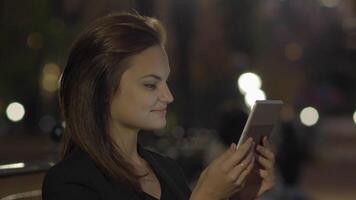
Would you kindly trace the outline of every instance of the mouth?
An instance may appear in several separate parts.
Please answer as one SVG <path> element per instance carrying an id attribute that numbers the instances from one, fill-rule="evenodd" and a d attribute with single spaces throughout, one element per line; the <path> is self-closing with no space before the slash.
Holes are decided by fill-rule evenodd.
<path id="1" fill-rule="evenodd" d="M 165 116 L 167 112 L 166 109 L 163 109 L 159 110 L 152 110 L 152 112 L 159 114 L 161 116 Z"/>
<path id="2" fill-rule="evenodd" d="M 163 110 L 152 110 L 152 112 L 166 112 L 166 109 L 161 109 Z"/>

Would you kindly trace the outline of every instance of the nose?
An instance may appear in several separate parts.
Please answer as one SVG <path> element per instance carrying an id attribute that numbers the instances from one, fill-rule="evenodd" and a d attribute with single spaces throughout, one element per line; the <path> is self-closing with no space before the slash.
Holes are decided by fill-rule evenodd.
<path id="1" fill-rule="evenodd" d="M 167 84 L 164 84 L 164 86 L 162 90 L 162 92 L 160 96 L 160 100 L 168 104 L 173 102 L 174 100 L 174 98 Z"/>

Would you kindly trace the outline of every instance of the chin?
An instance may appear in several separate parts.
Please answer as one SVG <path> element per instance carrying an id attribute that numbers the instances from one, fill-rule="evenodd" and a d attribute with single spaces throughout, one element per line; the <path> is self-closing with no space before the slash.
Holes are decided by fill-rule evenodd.
<path id="1" fill-rule="evenodd" d="M 159 122 L 148 124 L 145 128 L 145 129 L 150 130 L 159 130 L 165 128 L 166 124 L 166 121 L 161 121 L 163 122 Z"/>

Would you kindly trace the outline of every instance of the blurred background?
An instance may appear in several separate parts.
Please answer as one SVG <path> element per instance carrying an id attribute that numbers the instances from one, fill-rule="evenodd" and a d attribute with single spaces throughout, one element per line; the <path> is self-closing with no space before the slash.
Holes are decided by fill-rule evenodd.
<path id="1" fill-rule="evenodd" d="M 169 55 L 171 71 L 170 86 L 176 100 L 169 108 L 167 129 L 154 132 L 142 132 L 140 139 L 146 146 L 176 159 L 185 172 L 192 187 L 200 173 L 209 162 L 222 152 L 229 143 L 237 141 L 254 101 L 258 99 L 280 99 L 285 103 L 281 113 L 280 122 L 272 137 L 277 156 L 277 167 L 279 179 L 278 191 L 269 198 L 276 199 L 280 192 L 292 196 L 300 196 L 305 199 L 326 200 L 355 200 L 356 191 L 356 1 L 352 0 L 138 0 L 30 0 L 24 1 L 0 0 L 0 200 L 29 197 L 38 200 L 44 172 L 58 160 L 58 146 L 63 123 L 58 106 L 57 91 L 58 79 L 65 64 L 72 43 L 80 31 L 93 20 L 111 12 L 135 9 L 141 14 L 155 17 L 161 20 L 168 32 L 167 51 Z"/>

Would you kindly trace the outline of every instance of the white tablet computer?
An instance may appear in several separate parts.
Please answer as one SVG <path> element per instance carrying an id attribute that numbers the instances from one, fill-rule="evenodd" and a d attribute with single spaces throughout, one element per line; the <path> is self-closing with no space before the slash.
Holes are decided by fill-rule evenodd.
<path id="1" fill-rule="evenodd" d="M 249 137 L 253 138 L 256 144 L 259 144 L 264 136 L 269 137 L 274 127 L 278 120 L 280 111 L 282 107 L 283 102 L 279 100 L 259 100 L 255 102 L 255 103 L 245 125 L 242 133 L 238 143 L 238 146 L 245 142 Z"/>

